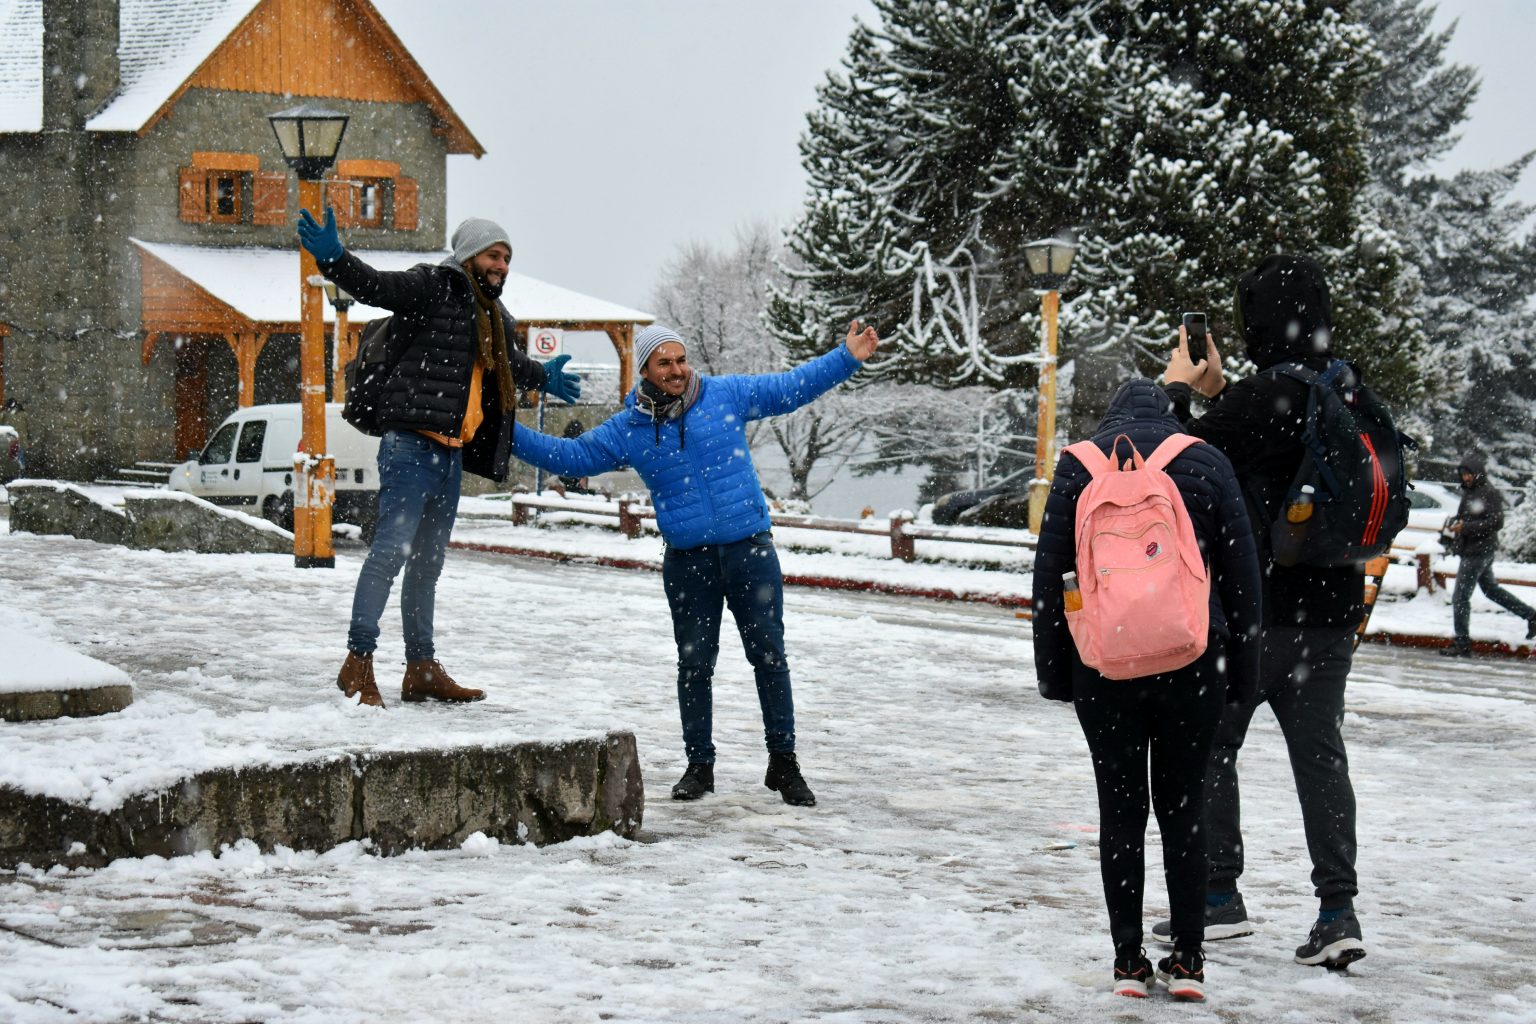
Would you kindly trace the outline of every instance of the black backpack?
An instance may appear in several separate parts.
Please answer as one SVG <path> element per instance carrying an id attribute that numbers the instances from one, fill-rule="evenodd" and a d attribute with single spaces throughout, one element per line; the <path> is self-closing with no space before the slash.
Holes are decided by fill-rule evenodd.
<path id="1" fill-rule="evenodd" d="M 386 431 L 381 425 L 381 404 L 386 384 L 399 355 L 393 351 L 392 318 L 387 316 L 369 322 L 362 331 L 357 351 L 344 368 L 346 394 L 342 414 L 344 419 L 363 433 L 373 436 L 382 436 Z"/>
<path id="2" fill-rule="evenodd" d="M 1302 439 L 1306 454 L 1278 509 L 1269 508 L 1270 539 L 1276 564 L 1330 567 L 1362 563 L 1387 553 L 1395 536 L 1407 523 L 1409 506 L 1403 451 L 1418 444 L 1395 428 L 1389 409 L 1361 380 L 1355 366 L 1337 358 L 1321 373 L 1296 363 L 1272 368 L 1268 372 L 1293 378 L 1309 386 Z"/>

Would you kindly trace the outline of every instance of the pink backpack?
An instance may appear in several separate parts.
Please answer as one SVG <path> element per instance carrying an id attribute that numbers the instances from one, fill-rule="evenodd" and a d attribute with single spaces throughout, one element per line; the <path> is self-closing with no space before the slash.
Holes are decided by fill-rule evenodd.
<path id="1" fill-rule="evenodd" d="M 1078 499 L 1076 510 L 1076 570 L 1082 597 L 1082 610 L 1067 613 L 1068 624 L 1083 663 L 1110 679 L 1130 679 L 1168 672 L 1187 666 L 1204 653 L 1208 642 L 1210 582 L 1182 496 L 1164 468 L 1197 438 L 1187 434 L 1169 435 L 1145 461 L 1123 433 L 1111 448 L 1117 460 L 1121 440 L 1131 448 L 1132 458 L 1120 469 L 1091 441 L 1080 442 L 1065 448 L 1087 468 L 1093 477 Z"/>

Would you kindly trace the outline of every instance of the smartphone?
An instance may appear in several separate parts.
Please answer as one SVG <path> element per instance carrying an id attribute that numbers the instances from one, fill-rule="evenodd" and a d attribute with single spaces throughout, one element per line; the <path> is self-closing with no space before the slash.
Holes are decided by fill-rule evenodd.
<path id="1" fill-rule="evenodd" d="M 1190 359 L 1196 366 L 1205 361 L 1207 350 L 1207 337 L 1209 330 L 1206 313 L 1202 312 L 1183 312 L 1182 323 L 1186 333 Z"/>

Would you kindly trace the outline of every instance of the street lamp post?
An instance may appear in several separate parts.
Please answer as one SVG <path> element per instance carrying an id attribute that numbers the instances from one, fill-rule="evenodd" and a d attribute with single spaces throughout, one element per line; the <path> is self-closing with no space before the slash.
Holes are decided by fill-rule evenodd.
<path id="1" fill-rule="evenodd" d="M 1076 242 L 1060 238 L 1049 238 L 1030 243 L 1024 247 L 1027 266 L 1037 288 L 1042 289 L 1041 308 L 1044 329 L 1041 342 L 1040 385 L 1037 419 L 1035 474 L 1030 483 L 1028 517 L 1030 531 L 1039 535 L 1046 500 L 1054 472 L 1056 419 L 1057 326 L 1059 307 L 1059 293 L 1077 252 Z"/>
<path id="2" fill-rule="evenodd" d="M 313 255 L 300 246 L 301 324 L 301 407 L 302 439 L 294 470 L 294 559 L 297 567 L 334 567 L 331 533 L 335 475 L 334 459 L 326 452 L 323 313 L 320 290 L 309 283 L 319 270 Z M 348 116 L 308 103 L 268 116 L 285 160 L 299 178 L 299 206 L 321 215 L 325 206 L 321 181 L 334 162 L 348 122 Z"/>
<path id="3" fill-rule="evenodd" d="M 348 310 L 355 300 L 350 294 L 330 281 L 325 281 L 322 286 L 329 301 L 336 313 L 333 332 L 332 402 L 345 402 L 346 390 L 344 370 L 353 355 L 348 327 Z"/>

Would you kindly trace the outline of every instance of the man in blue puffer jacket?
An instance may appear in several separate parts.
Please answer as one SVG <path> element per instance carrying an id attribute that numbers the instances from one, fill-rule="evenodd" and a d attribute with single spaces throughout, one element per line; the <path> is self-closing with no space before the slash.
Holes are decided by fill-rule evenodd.
<path id="1" fill-rule="evenodd" d="M 666 547 L 662 573 L 678 649 L 678 697 L 688 769 L 672 790 L 673 799 L 693 800 L 713 791 L 712 688 L 723 606 L 730 607 L 755 675 L 770 761 L 764 783 L 791 805 L 814 806 L 816 799 L 801 774 L 796 757 L 793 702 L 783 639 L 783 579 L 772 540 L 768 506 L 751 459 L 745 429 L 749 421 L 794 411 L 851 377 L 879 346 L 876 330 L 853 323 L 843 346 L 787 372 L 769 375 L 705 377 L 690 368 L 684 341 L 669 328 L 653 324 L 635 338 L 635 362 L 641 381 L 625 400 L 626 409 L 576 439 L 558 439 L 516 426 L 513 452 L 518 458 L 561 476 L 583 477 L 631 466 L 648 485 Z"/>

